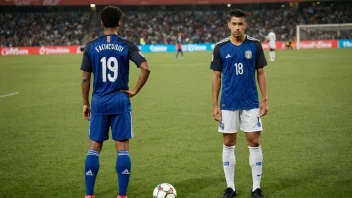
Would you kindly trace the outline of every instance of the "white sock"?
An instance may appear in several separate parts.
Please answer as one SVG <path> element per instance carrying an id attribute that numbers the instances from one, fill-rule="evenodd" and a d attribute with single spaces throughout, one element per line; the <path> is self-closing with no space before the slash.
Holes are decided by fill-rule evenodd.
<path id="1" fill-rule="evenodd" d="M 273 56 L 274 56 L 272 51 L 270 51 L 269 54 L 270 60 L 273 61 L 274 60 Z"/>
<path id="2" fill-rule="evenodd" d="M 252 191 L 253 191 L 258 188 L 260 188 L 260 185 L 262 173 L 262 165 L 263 157 L 261 148 L 260 146 L 258 147 L 248 147 L 250 152 L 249 161 L 250 167 L 251 165 L 252 172 L 253 186 Z"/>
<path id="3" fill-rule="evenodd" d="M 275 60 L 276 55 L 275 51 L 271 52 L 273 53 L 272 58 L 273 56 L 273 60 Z"/>
<path id="4" fill-rule="evenodd" d="M 236 161 L 235 156 L 234 150 L 235 152 L 235 146 L 227 146 L 223 145 L 223 152 L 222 156 L 223 164 L 224 171 L 227 185 L 227 187 L 231 187 L 235 192 L 234 177 L 234 173 Z"/>

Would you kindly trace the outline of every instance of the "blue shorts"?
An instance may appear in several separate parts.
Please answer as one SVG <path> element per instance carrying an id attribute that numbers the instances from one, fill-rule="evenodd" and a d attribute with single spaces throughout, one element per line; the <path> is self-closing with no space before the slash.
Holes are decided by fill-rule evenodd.
<path id="1" fill-rule="evenodd" d="M 110 115 L 91 115 L 90 122 L 89 140 L 90 139 L 99 142 L 101 142 L 109 139 L 109 129 L 111 126 L 112 136 L 113 140 L 118 141 L 129 139 L 133 138 L 132 119 L 132 115 L 130 111 L 126 113 Z"/>

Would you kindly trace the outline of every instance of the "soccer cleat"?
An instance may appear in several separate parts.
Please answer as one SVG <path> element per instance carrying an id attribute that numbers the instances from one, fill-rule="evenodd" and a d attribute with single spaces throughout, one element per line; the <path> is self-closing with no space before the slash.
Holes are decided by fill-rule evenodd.
<path id="1" fill-rule="evenodd" d="M 126 196 L 119 196 L 116 198 L 129 198 Z"/>
<path id="2" fill-rule="evenodd" d="M 83 198 L 95 198 L 95 196 L 93 195 L 87 195 Z"/>
<path id="3" fill-rule="evenodd" d="M 265 198 L 265 197 L 262 190 L 259 188 L 258 187 L 255 191 L 251 192 L 251 197 L 254 198 Z"/>
<path id="4" fill-rule="evenodd" d="M 224 193 L 221 198 L 231 198 L 236 196 L 237 194 L 235 193 L 237 192 L 232 189 L 233 188 L 228 187 L 230 188 L 225 189 Z"/>

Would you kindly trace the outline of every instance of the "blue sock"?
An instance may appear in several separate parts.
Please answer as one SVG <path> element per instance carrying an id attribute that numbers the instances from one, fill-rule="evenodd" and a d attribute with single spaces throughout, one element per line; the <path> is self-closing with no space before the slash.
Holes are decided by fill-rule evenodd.
<path id="1" fill-rule="evenodd" d="M 122 150 L 118 152 L 118 155 L 116 163 L 116 171 L 118 175 L 118 179 L 119 195 L 122 196 L 126 196 L 129 182 L 131 166 L 131 162 L 129 154 L 130 153 L 126 150 Z"/>
<path id="2" fill-rule="evenodd" d="M 94 195 L 94 187 L 96 179 L 97 174 L 99 170 L 99 152 L 94 150 L 89 150 L 87 156 L 86 155 L 85 168 L 85 177 L 86 191 L 86 195 Z"/>

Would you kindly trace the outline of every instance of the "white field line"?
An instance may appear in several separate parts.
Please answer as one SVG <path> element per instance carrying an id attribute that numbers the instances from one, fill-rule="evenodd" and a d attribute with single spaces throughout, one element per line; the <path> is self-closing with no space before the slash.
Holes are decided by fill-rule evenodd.
<path id="1" fill-rule="evenodd" d="M 2 98 L 12 96 L 18 94 L 18 92 L 14 92 L 14 93 L 7 94 L 5 95 L 1 95 L 0 98 Z"/>

